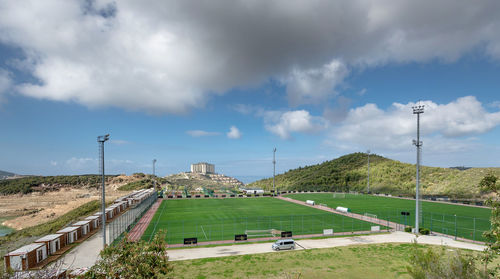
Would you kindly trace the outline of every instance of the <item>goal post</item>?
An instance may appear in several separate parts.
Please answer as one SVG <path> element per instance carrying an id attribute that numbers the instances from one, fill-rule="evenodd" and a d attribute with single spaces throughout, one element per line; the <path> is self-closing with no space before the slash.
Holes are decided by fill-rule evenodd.
<path id="1" fill-rule="evenodd" d="M 345 193 L 333 193 L 333 198 L 344 198 L 346 197 Z"/>
<path id="2" fill-rule="evenodd" d="M 367 217 L 371 218 L 378 219 L 377 216 L 377 215 L 369 213 L 364 213 L 364 216 Z"/>
<path id="3" fill-rule="evenodd" d="M 273 229 L 268 229 L 264 230 L 245 230 L 245 234 L 246 234 L 248 238 L 263 237 L 273 237 L 281 234 L 281 231 Z"/>

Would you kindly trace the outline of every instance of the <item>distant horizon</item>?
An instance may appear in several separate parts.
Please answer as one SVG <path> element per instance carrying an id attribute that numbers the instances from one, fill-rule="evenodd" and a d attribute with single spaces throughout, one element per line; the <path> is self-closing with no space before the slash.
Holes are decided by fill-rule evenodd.
<path id="1" fill-rule="evenodd" d="M 216 174 L 223 174 L 227 176 L 233 177 L 239 180 L 245 184 L 248 184 L 262 179 L 271 178 L 272 174 L 268 176 L 262 175 L 247 175 L 237 174 L 233 175 L 217 171 L 217 164 L 215 164 L 216 168 Z M 94 173 L 77 173 L 55 174 L 42 175 L 36 174 L 23 174 L 10 171 L 0 170 L 6 172 L 13 173 L 20 176 L 62 176 L 69 175 L 67 176 L 78 175 L 100 175 L 98 172 Z M 449 166 L 449 167 L 422 165 L 428 167 L 453 168 L 463 168 L 461 167 L 470 168 L 500 168 L 498 167 L 470 166 L 465 165 Z M 106 175 L 125 175 L 130 176 L 136 173 L 152 174 L 152 173 L 137 171 L 131 172 L 118 172 L 106 173 Z M 354 153 L 349 153 L 327 160 L 316 163 L 305 165 L 301 165 L 293 169 L 295 169 L 320 164 L 326 161 L 334 160 L 340 157 L 351 154 L 356 153 L 357 152 L 352 152 Z M 178 174 L 184 172 L 189 174 L 190 170 L 178 171 L 180 172 L 166 174 L 161 176 L 156 174 L 161 177 L 166 177 L 170 175 Z M 396 160 L 375 153 L 371 153 L 370 156 L 375 155 L 381 156 L 391 160 Z M 276 176 L 284 173 L 289 170 L 287 170 L 280 173 L 276 172 Z M 414 165 L 416 163 L 409 163 Z M 399 161 L 403 163 L 408 163 L 405 162 Z M 206 161 L 210 163 L 212 161 Z"/>

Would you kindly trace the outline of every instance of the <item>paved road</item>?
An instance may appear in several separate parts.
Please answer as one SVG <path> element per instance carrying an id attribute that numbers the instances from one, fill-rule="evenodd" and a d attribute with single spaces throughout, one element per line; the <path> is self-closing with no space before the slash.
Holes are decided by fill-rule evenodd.
<path id="1" fill-rule="evenodd" d="M 327 248 L 352 245 L 386 243 L 411 243 L 416 239 L 419 244 L 446 245 L 451 247 L 481 251 L 487 247 L 480 245 L 457 241 L 447 237 L 437 236 L 419 236 L 418 238 L 413 234 L 402 232 L 393 232 L 389 234 L 372 235 L 349 237 L 321 239 L 298 240 L 297 243 L 301 245 L 296 247 L 296 250 L 319 248 Z M 229 256 L 240 255 L 265 253 L 276 252 L 271 249 L 271 243 L 260 243 L 256 244 L 236 245 L 204 248 L 174 249 L 168 251 L 169 259 L 173 261 L 194 259 Z"/>

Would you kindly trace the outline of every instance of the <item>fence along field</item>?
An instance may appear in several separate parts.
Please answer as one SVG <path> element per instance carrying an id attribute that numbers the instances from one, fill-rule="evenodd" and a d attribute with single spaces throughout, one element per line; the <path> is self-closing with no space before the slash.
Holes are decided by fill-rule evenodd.
<path id="1" fill-rule="evenodd" d="M 161 229 L 167 230 L 166 240 L 170 244 L 183 243 L 184 238 L 197 237 L 199 242 L 207 241 L 228 240 L 234 239 L 234 235 L 248 233 L 260 237 L 279 235 L 281 231 L 292 231 L 293 235 L 316 234 L 322 234 L 324 229 L 332 229 L 336 232 L 367 231 L 375 224 L 299 205 L 269 197 L 269 198 L 200 199 L 164 200 L 141 239 L 150 240 Z"/>
<path id="2" fill-rule="evenodd" d="M 491 224 L 489 219 L 491 214 L 491 210 L 486 208 L 422 201 L 422 217 L 420 227 L 428 228 L 433 231 L 459 237 L 480 241 L 485 241 L 481 234 L 485 231 L 490 229 Z M 414 226 L 415 220 L 415 200 L 411 200 L 378 196 L 345 194 L 345 198 L 341 195 L 334 196 L 332 193 L 311 193 L 307 194 L 287 194 L 286 197 L 302 201 L 313 200 L 318 204 L 320 203 L 325 204 L 332 208 L 339 206 L 350 208 L 352 212 L 368 216 L 376 214 L 377 218 L 410 226 Z M 410 212 L 410 216 L 405 216 L 401 215 L 401 211 Z"/>

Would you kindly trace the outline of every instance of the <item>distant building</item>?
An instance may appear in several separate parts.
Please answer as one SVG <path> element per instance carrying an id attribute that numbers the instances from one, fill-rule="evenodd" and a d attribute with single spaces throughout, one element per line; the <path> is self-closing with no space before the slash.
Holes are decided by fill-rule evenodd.
<path id="1" fill-rule="evenodd" d="M 204 162 L 199 162 L 201 163 L 191 164 L 191 172 L 194 173 L 200 173 L 204 174 L 211 173 L 215 173 L 215 165 Z"/>

